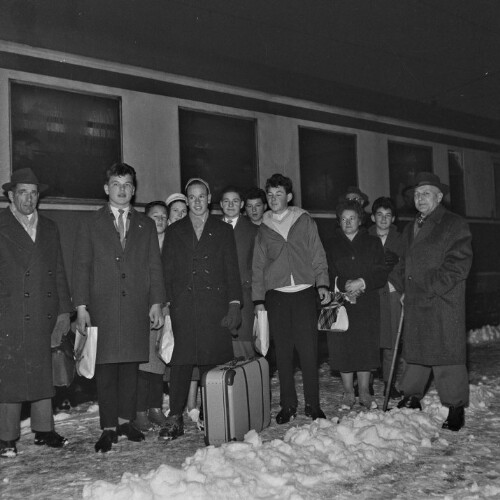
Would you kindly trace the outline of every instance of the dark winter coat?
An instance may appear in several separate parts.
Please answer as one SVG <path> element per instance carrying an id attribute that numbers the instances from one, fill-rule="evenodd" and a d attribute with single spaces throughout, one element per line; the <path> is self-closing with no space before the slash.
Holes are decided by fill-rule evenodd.
<path id="1" fill-rule="evenodd" d="M 165 302 L 165 292 L 162 267 L 156 227 L 152 219 L 133 209 L 129 212 L 129 226 L 125 247 L 123 251 L 110 207 L 106 205 L 82 223 L 77 234 L 73 264 L 73 300 L 75 305 L 87 305 L 92 325 L 98 327 L 97 364 L 148 361 L 149 353 L 150 324 L 149 311 L 152 305 Z"/>
<path id="2" fill-rule="evenodd" d="M 347 332 L 327 334 L 331 367 L 342 372 L 367 371 L 377 368 L 380 364 L 379 345 L 379 296 L 378 289 L 384 286 L 387 280 L 387 273 L 382 245 L 379 238 L 368 235 L 365 229 L 361 229 L 351 242 L 340 229 L 337 229 L 335 235 L 325 246 L 332 290 L 337 277 L 337 285 L 340 291 L 344 291 L 347 280 L 363 278 L 367 288 L 357 299 L 356 304 L 345 304 L 349 319 L 349 328 Z"/>
<path id="3" fill-rule="evenodd" d="M 400 316 L 401 307 L 399 303 L 396 307 L 391 305 L 389 284 L 387 282 L 383 287 L 379 289 L 380 305 L 380 348 L 392 348 L 396 339 Z M 396 256 L 399 260 L 403 252 L 403 247 L 402 234 L 397 231 L 397 227 L 392 225 L 383 246 L 384 250 L 384 255 L 387 256 L 391 252 L 389 259 L 386 259 L 387 271 L 391 272 L 396 263 Z M 368 229 L 369 235 L 376 236 L 376 226 L 374 225 Z M 396 291 L 395 292 L 398 296 L 399 299 L 401 295 Z"/>
<path id="4" fill-rule="evenodd" d="M 167 293 L 175 341 L 175 345 L 171 365 L 191 364 L 200 365 L 225 363 L 233 358 L 232 336 L 229 330 L 221 325 L 221 321 L 227 314 L 230 301 L 242 301 L 241 284 L 233 228 L 216 216 L 209 215 L 199 241 L 196 236 L 189 216 L 177 221 L 166 229 L 162 255 Z"/>
<path id="5" fill-rule="evenodd" d="M 37 400 L 51 398 L 54 394 L 52 377 L 51 336 L 58 314 L 71 312 L 72 308 L 63 262 L 58 230 L 56 224 L 39 213 L 35 243 L 9 209 L 0 212 L 0 401 L 5 403 Z"/>
<path id="6" fill-rule="evenodd" d="M 465 297 L 466 280 L 472 263 L 471 232 L 464 219 L 439 205 L 434 212 L 429 215 L 416 237 L 414 237 L 414 223 L 409 223 L 405 228 L 403 233 L 404 255 L 389 280 L 405 293 L 404 305 L 405 313 L 403 336 L 403 358 L 410 363 L 429 365 L 443 365 L 466 364 Z"/>

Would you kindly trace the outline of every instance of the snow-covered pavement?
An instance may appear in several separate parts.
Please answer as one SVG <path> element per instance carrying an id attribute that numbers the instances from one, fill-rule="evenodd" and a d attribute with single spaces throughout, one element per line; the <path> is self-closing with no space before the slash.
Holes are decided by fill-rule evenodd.
<path id="1" fill-rule="evenodd" d="M 72 440 L 63 450 L 40 449 L 32 444 L 33 436 L 25 425 L 18 447 L 20 452 L 17 458 L 0 462 L 0 498 L 68 498 L 156 500 L 173 498 L 242 499 L 260 498 L 265 499 L 378 498 L 500 498 L 500 344 L 494 327 L 469 336 L 471 340 L 470 356 L 471 404 L 466 411 L 466 427 L 457 434 L 440 428 L 447 412 L 441 407 L 433 388 L 423 401 L 424 412 L 402 410 L 361 412 L 359 405 L 350 413 L 338 411 L 342 385 L 339 379 L 330 375 L 327 365 L 321 366 L 320 375 L 322 406 L 329 419 L 312 422 L 301 414 L 294 422 L 283 426 L 273 425 L 259 435 L 250 431 L 244 443 L 230 443 L 217 448 L 204 446 L 202 436 L 191 422 L 187 425 L 187 435 L 171 443 L 158 442 L 154 433 L 149 434 L 145 443 L 132 443 L 122 439 L 109 454 L 95 454 L 92 446 L 99 435 L 97 406 L 87 404 L 57 416 L 57 430 Z M 278 409 L 277 378 L 272 379 L 274 415 Z M 378 403 L 382 404 L 382 383 L 377 380 L 375 386 Z M 296 382 L 301 386 L 300 371 Z"/>

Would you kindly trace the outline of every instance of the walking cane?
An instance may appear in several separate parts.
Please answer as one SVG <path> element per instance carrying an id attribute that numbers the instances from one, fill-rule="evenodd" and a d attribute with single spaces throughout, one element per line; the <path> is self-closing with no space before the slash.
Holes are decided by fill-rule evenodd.
<path id="1" fill-rule="evenodd" d="M 402 306 L 399 323 L 397 334 L 391 365 L 389 377 L 387 384 L 386 392 L 383 405 L 383 411 L 386 412 L 387 410 L 392 385 L 392 381 L 394 376 L 396 361 L 398 354 L 400 340 L 402 332 L 403 323 L 404 317 L 404 306 L 402 303 Z"/>

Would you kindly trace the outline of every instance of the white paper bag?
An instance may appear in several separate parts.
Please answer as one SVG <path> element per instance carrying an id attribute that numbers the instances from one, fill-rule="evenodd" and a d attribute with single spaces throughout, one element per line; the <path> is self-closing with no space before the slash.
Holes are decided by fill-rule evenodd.
<path id="1" fill-rule="evenodd" d="M 253 335 L 255 350 L 264 356 L 267 354 L 269 347 L 269 327 L 267 314 L 267 310 L 259 310 L 256 315 L 254 320 L 253 331 Z"/>
<path id="2" fill-rule="evenodd" d="M 95 368 L 97 345 L 97 339 L 98 331 L 97 327 L 86 327 L 86 335 L 82 335 L 77 328 L 75 339 L 75 352 L 76 370 L 79 375 L 90 379 L 94 376 Z"/>
<path id="3" fill-rule="evenodd" d="M 161 330 L 161 334 L 159 336 L 157 344 L 157 349 L 158 355 L 164 362 L 168 364 L 171 360 L 174 347 L 174 337 L 173 333 L 171 320 L 170 315 L 166 315 L 164 319 L 164 324 Z"/>

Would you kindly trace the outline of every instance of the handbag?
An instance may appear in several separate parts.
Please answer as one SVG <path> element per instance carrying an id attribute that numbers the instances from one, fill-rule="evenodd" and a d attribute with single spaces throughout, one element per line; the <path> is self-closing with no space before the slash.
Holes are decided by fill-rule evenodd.
<path id="1" fill-rule="evenodd" d="M 269 326 L 267 314 L 266 309 L 262 311 L 258 311 L 257 315 L 255 316 L 253 328 L 253 335 L 254 347 L 257 352 L 264 356 L 267 354 L 269 347 Z"/>
<path id="2" fill-rule="evenodd" d="M 164 319 L 164 323 L 160 334 L 157 339 L 156 348 L 159 358 L 167 364 L 170 363 L 172 356 L 175 343 L 170 315 L 166 315 Z"/>
<path id="3" fill-rule="evenodd" d="M 321 308 L 321 311 L 318 320 L 317 329 L 322 331 L 339 332 L 344 332 L 348 330 L 349 326 L 349 322 L 347 312 L 343 302 L 345 298 L 343 294 L 339 290 L 337 286 L 337 276 L 335 282 L 335 292 L 331 293 L 332 301 L 328 304 Z"/>
<path id="4" fill-rule="evenodd" d="M 97 339 L 98 331 L 97 327 L 86 327 L 86 335 L 82 335 L 77 329 L 75 341 L 75 350 L 76 370 L 79 375 L 89 379 L 93 377 L 95 372 L 95 368 L 97 345 Z"/>
<path id="5" fill-rule="evenodd" d="M 66 386 L 66 387 L 70 386 L 73 381 L 75 373 L 74 345 L 75 339 L 75 334 L 71 330 L 63 336 L 59 345 L 51 349 L 52 359 L 53 385 L 57 387 Z"/>

